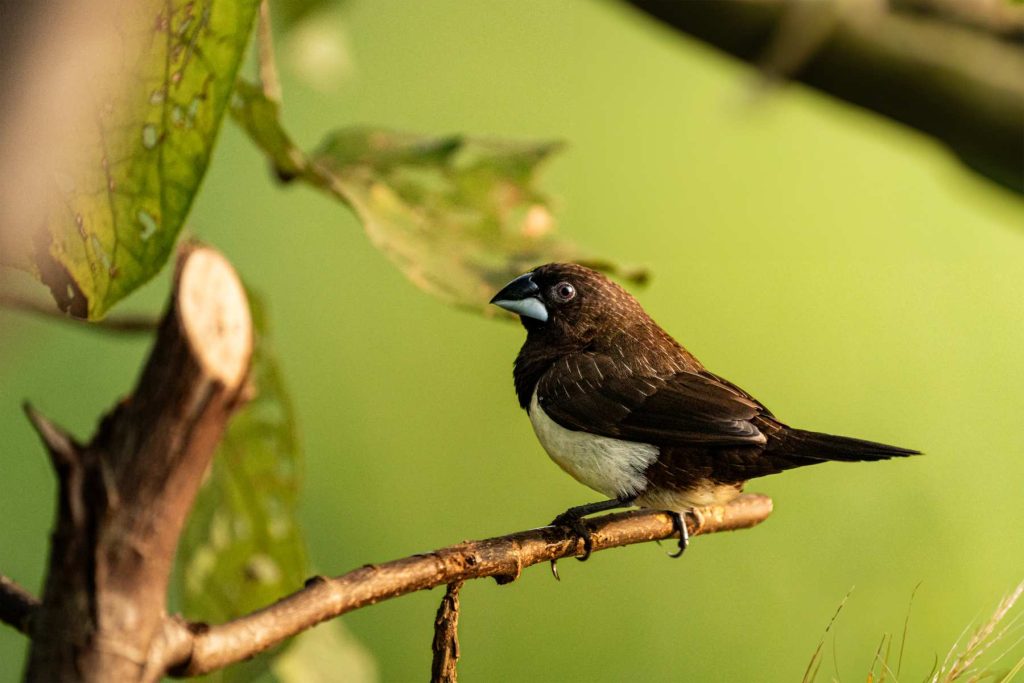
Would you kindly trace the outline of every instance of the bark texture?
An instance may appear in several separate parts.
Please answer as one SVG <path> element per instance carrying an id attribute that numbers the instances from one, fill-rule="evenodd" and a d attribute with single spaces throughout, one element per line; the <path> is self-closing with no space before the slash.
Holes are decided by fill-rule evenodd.
<path id="1" fill-rule="evenodd" d="M 167 655 L 173 676 L 189 676 L 207 673 L 246 659 L 330 618 L 412 592 L 472 579 L 494 577 L 500 585 L 514 581 L 527 566 L 584 554 L 583 542 L 567 529 L 551 526 L 484 540 L 467 542 L 378 565 L 368 565 L 335 578 L 317 577 L 308 581 L 305 588 L 263 609 L 230 622 L 215 626 L 199 625 L 180 626 L 181 632 L 169 632 L 167 638 L 177 649 Z M 593 553 L 616 547 L 670 538 L 678 535 L 667 512 L 641 510 L 604 516 L 587 522 L 592 531 Z M 690 537 L 717 532 L 749 528 L 765 520 L 773 511 L 770 497 L 748 493 L 727 505 L 696 509 L 686 518 Z"/>
<path id="2" fill-rule="evenodd" d="M 550 526 L 479 541 L 471 541 L 377 565 L 367 565 L 336 578 L 314 577 L 301 590 L 251 614 L 220 625 L 189 623 L 178 617 L 161 615 L 145 660 L 138 661 L 142 680 L 155 680 L 165 674 L 181 677 L 205 674 L 249 658 L 328 619 L 396 597 L 446 584 L 450 586 L 435 619 L 434 662 L 433 675 L 441 680 L 454 680 L 457 655 L 458 588 L 467 580 L 493 576 L 500 585 L 515 580 L 526 566 L 583 554 L 583 542 L 569 530 Z M 593 552 L 679 536 L 668 513 L 642 510 L 603 516 L 586 522 L 592 533 Z M 774 509 L 769 497 L 749 493 L 724 506 L 714 506 L 691 511 L 686 520 L 689 536 L 750 528 L 764 521 Z M 12 582 L 0 576 L 0 620 L 17 628 L 27 623 L 35 625 L 43 608 L 33 597 Z M 45 631 L 32 629 L 41 638 L 49 638 Z M 69 675 L 68 680 L 83 679 Z"/>
<path id="3" fill-rule="evenodd" d="M 162 673 L 167 587 L 173 559 L 182 527 L 227 421 L 240 402 L 252 352 L 251 324 L 245 292 L 229 263 L 214 250 L 190 245 L 179 256 L 173 295 L 136 388 L 105 417 L 89 444 L 79 444 L 29 406 L 26 411 L 48 449 L 59 480 L 58 507 L 43 598 L 31 621 L 32 646 L 25 678 L 30 681 L 155 681 Z"/>
<path id="4" fill-rule="evenodd" d="M 448 585 L 446 592 L 440 603 L 435 619 L 435 630 L 432 645 L 433 653 L 431 679 L 431 683 L 457 683 L 457 663 L 460 655 L 458 635 L 458 624 L 460 611 L 459 594 L 464 582 L 459 581 Z"/>

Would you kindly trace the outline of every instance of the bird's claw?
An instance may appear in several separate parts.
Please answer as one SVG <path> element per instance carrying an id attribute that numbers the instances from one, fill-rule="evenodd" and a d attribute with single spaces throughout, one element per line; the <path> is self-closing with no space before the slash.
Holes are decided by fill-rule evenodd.
<path id="1" fill-rule="evenodd" d="M 684 553 L 688 546 L 689 540 L 689 533 L 684 516 L 685 513 L 681 513 L 677 511 L 668 511 L 672 521 L 674 532 L 679 534 L 678 550 L 674 552 L 666 553 L 672 558 L 678 558 Z"/>
<path id="2" fill-rule="evenodd" d="M 573 532 L 576 542 L 582 540 L 584 548 L 583 554 L 574 558 L 580 561 L 586 561 L 591 555 L 593 548 L 593 541 L 591 532 L 584 520 L 578 516 L 566 513 L 558 515 L 549 526 L 556 526 L 568 529 Z M 560 580 L 557 568 L 557 559 L 552 559 L 550 562 L 552 574 L 556 580 Z"/>

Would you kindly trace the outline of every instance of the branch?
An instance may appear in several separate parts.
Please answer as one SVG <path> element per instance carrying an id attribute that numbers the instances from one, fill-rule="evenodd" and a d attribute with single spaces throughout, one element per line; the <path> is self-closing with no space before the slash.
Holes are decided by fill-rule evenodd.
<path id="1" fill-rule="evenodd" d="M 0 621 L 9 625 L 26 635 L 29 631 L 29 619 L 41 603 L 25 589 L 8 577 L 0 575 Z"/>
<path id="2" fill-rule="evenodd" d="M 458 581 L 448 585 L 445 595 L 442 599 L 435 618 L 435 631 L 432 646 L 433 655 L 431 683 L 457 683 L 457 671 L 456 666 L 460 655 L 458 638 L 459 602 L 459 593 L 465 582 Z"/>
<path id="3" fill-rule="evenodd" d="M 514 581 L 527 566 L 582 554 L 582 542 L 560 527 L 545 527 L 490 539 L 464 543 L 378 565 L 369 565 L 335 578 L 318 577 L 308 581 L 306 587 L 259 611 L 218 626 L 195 625 L 179 627 L 179 632 L 168 638 L 177 644 L 167 654 L 168 673 L 181 677 L 208 673 L 253 656 L 325 620 L 385 600 L 437 586 L 492 576 L 501 584 Z M 593 551 L 670 538 L 675 534 L 670 516 L 661 511 L 643 510 L 610 515 L 587 521 L 593 533 Z M 765 520 L 772 512 L 772 501 L 767 496 L 746 494 L 728 505 L 698 509 L 687 521 L 690 536 L 749 528 Z M 173 629 L 178 622 L 167 621 L 164 627 Z"/>
<path id="4" fill-rule="evenodd" d="M 248 303 L 238 277 L 225 258 L 212 249 L 189 244 L 180 253 L 172 297 L 135 391 L 104 418 L 90 443 L 80 445 L 31 407 L 25 409 L 50 453 L 59 484 L 58 507 L 43 598 L 30 621 L 31 646 L 26 677 L 27 681 L 82 680 L 156 681 L 164 672 L 151 664 L 177 645 L 166 629 L 166 597 L 173 556 L 185 520 L 228 418 L 242 401 L 252 348 Z"/>
<path id="5" fill-rule="evenodd" d="M 868 109 L 918 130 L 946 145 L 968 167 L 993 181 L 1019 193 L 1024 193 L 1024 78 L 1024 8 L 1007 5 L 998 17 L 966 16 L 949 8 L 972 3 L 905 0 L 895 3 L 793 2 L 789 0 L 733 0 L 729 2 L 662 0 L 627 0 L 630 4 L 670 26 L 758 67 L 769 76 L 792 78 L 849 103 Z"/>
<path id="6" fill-rule="evenodd" d="M 259 79 L 264 96 L 272 102 L 280 104 L 282 96 L 282 91 L 274 54 L 270 7 L 269 0 L 262 0 L 259 9 L 257 28 L 258 66 Z"/>
<path id="7" fill-rule="evenodd" d="M 160 321 L 153 317 L 142 315 L 123 315 L 109 316 L 103 320 L 91 322 L 85 319 L 68 315 L 59 310 L 52 301 L 45 303 L 7 294 L 0 294 L 0 307 L 27 313 L 71 323 L 79 327 L 110 332 L 133 333 L 152 333 L 157 327 Z"/>

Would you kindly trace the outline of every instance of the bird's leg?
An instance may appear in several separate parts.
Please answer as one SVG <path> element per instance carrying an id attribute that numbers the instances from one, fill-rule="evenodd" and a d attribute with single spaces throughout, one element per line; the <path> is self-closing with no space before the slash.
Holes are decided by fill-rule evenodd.
<path id="1" fill-rule="evenodd" d="M 670 510 L 666 511 L 671 517 L 673 526 L 673 530 L 679 533 L 678 550 L 668 555 L 673 558 L 678 558 L 684 553 L 688 546 L 689 540 L 689 533 L 684 516 L 687 512 L 682 512 Z"/>
<path id="2" fill-rule="evenodd" d="M 572 507 L 560 514 L 548 526 L 558 526 L 570 529 L 584 544 L 584 554 L 575 558 L 580 561 L 588 560 L 592 550 L 592 540 L 590 531 L 583 520 L 586 516 L 596 513 L 632 505 L 634 498 L 618 498 Z M 560 579 L 557 569 L 557 560 L 551 560 L 552 572 L 556 579 Z"/>

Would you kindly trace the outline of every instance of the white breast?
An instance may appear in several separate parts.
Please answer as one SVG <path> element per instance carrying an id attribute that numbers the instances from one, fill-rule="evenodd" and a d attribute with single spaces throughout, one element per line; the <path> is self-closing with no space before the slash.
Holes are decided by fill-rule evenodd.
<path id="1" fill-rule="evenodd" d="M 633 496 L 642 492 L 647 484 L 642 472 L 657 459 L 659 448 L 650 444 L 626 441 L 567 429 L 554 422 L 541 408 L 535 391 L 531 400 L 529 415 L 538 439 L 549 455 L 560 467 L 580 482 L 611 498 Z"/>

